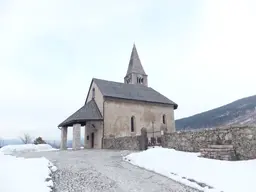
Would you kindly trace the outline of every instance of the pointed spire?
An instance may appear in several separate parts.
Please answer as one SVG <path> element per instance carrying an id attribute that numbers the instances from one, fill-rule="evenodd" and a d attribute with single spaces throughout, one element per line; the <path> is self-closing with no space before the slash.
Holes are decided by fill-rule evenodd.
<path id="1" fill-rule="evenodd" d="M 146 74 L 144 70 L 140 60 L 139 57 L 135 44 L 134 42 L 133 47 L 133 49 L 132 50 L 129 64 L 128 69 L 126 75 L 130 74 L 131 73 L 135 73 L 143 75 L 147 75 Z"/>

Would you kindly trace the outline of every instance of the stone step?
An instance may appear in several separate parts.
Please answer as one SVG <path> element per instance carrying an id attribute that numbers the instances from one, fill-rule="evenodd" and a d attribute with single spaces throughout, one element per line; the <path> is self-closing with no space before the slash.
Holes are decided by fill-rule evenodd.
<path id="1" fill-rule="evenodd" d="M 233 149 L 233 145 L 208 145 L 208 148 L 217 149 Z"/>
<path id="2" fill-rule="evenodd" d="M 234 151 L 229 151 L 231 152 L 224 152 L 226 153 L 222 152 L 220 153 L 210 152 L 202 152 L 199 154 L 206 155 L 221 155 L 234 154 Z"/>
<path id="3" fill-rule="evenodd" d="M 234 149 L 225 148 L 221 149 L 211 148 L 202 148 L 201 150 L 200 148 L 200 152 L 227 152 L 234 151 Z"/>
<path id="4" fill-rule="evenodd" d="M 208 145 L 208 148 L 204 148 L 200 149 L 200 156 L 206 158 L 214 159 L 225 160 L 235 160 L 235 152 L 233 146 L 234 145 Z"/>
<path id="5" fill-rule="evenodd" d="M 234 160 L 234 156 L 235 158 L 234 154 L 218 155 L 220 154 L 200 154 L 199 158 L 200 157 L 213 159 L 224 160 Z"/>
<path id="6" fill-rule="evenodd" d="M 201 153 L 201 155 L 221 155 L 219 156 L 227 155 L 236 154 L 234 152 L 231 152 L 227 153 Z"/>

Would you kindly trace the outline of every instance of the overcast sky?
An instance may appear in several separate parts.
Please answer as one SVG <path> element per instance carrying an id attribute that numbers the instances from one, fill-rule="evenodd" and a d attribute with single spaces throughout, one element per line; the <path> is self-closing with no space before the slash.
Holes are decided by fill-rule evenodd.
<path id="1" fill-rule="evenodd" d="M 16 137 L 25 132 L 45 138 L 53 139 L 60 138 L 60 132 L 56 126 L 83 105 L 89 86 L 90 82 L 93 77 L 122 82 L 128 66 L 132 46 L 135 41 L 141 61 L 148 76 L 149 85 L 180 105 L 175 112 L 176 119 L 188 116 L 226 104 L 240 98 L 256 94 L 256 1 L 216 0 L 212 1 L 200 0 L 186 0 L 182 1 L 161 0 L 99 1 L 40 0 L 6 1 L 0 0 L 0 137 Z"/>

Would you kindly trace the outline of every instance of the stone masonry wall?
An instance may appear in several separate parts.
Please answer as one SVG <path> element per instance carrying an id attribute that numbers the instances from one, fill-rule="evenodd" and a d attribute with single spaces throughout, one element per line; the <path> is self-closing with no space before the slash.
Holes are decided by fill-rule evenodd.
<path id="1" fill-rule="evenodd" d="M 140 150 L 140 142 L 141 136 L 129 136 L 125 137 L 120 137 L 114 138 L 116 137 L 108 138 L 104 138 L 103 143 L 103 148 L 106 149 L 110 149 L 127 150 Z"/>
<path id="2" fill-rule="evenodd" d="M 233 127 L 229 127 L 214 129 L 202 130 L 194 131 L 196 130 L 186 131 L 181 131 L 172 133 L 168 133 L 164 135 L 162 140 L 163 144 L 163 147 L 172 148 L 182 151 L 195 152 L 199 152 L 201 148 L 207 148 L 208 145 L 213 145 L 217 144 L 225 145 L 229 145 L 229 144 L 233 145 L 236 155 L 239 160 L 256 159 L 256 127 L 252 126 L 240 126 L 236 127 L 232 126 Z"/>
<path id="3" fill-rule="evenodd" d="M 166 118 L 166 124 L 167 132 L 175 132 L 174 111 L 173 106 L 168 105 L 156 104 L 147 103 L 143 102 L 113 99 L 107 99 L 105 103 L 104 112 L 104 137 L 111 137 L 109 136 L 120 137 L 140 135 L 141 128 L 146 128 L 148 132 L 152 131 L 154 126 L 154 131 L 160 131 L 160 127 L 163 126 L 162 121 L 164 114 Z M 134 116 L 134 132 L 131 132 L 131 117 Z M 151 123 L 154 122 L 154 124 Z"/>

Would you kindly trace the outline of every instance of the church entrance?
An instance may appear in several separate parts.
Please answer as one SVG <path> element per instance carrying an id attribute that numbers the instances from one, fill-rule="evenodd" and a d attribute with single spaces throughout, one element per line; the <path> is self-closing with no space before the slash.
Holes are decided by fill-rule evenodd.
<path id="1" fill-rule="evenodd" d="M 148 140 L 148 147 L 161 146 L 161 131 L 159 129 L 155 129 L 154 126 L 154 122 L 152 122 L 152 129 L 147 132 Z"/>
<path id="2" fill-rule="evenodd" d="M 91 133 L 91 148 L 94 148 L 94 133 Z"/>
<path id="3" fill-rule="evenodd" d="M 159 131 L 151 131 L 153 132 L 148 132 L 148 147 L 161 146 L 161 132 Z"/>

